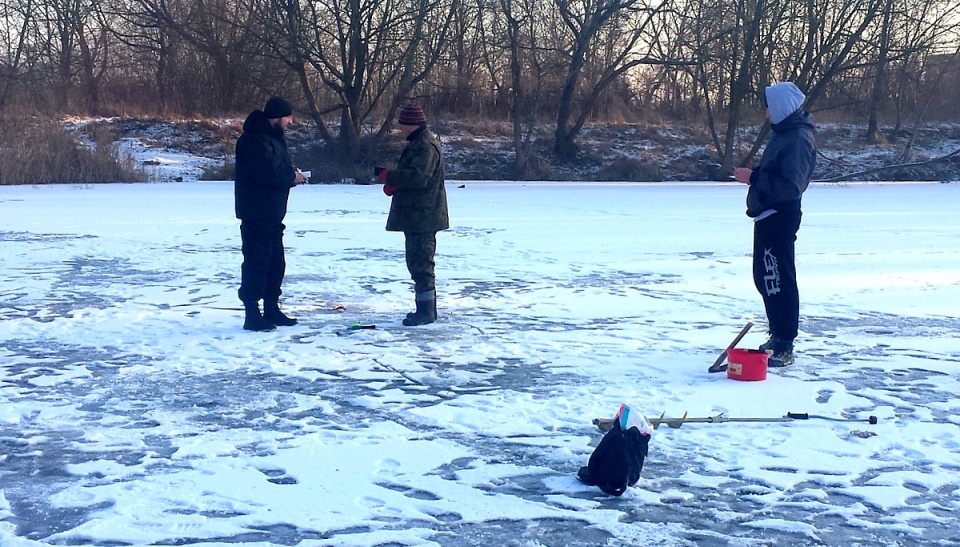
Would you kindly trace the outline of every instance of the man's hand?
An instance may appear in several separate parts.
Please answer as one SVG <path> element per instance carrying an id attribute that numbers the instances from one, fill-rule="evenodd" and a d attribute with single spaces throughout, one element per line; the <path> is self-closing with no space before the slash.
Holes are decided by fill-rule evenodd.
<path id="1" fill-rule="evenodd" d="M 298 170 L 296 172 L 295 170 L 294 186 L 306 183 L 307 179 L 304 175 L 303 173 Z"/>
<path id="2" fill-rule="evenodd" d="M 750 178 L 752 173 L 752 169 L 748 168 L 740 167 L 739 168 L 735 168 L 733 173 L 734 179 L 741 183 L 750 185 Z"/>
<path id="3" fill-rule="evenodd" d="M 394 186 L 387 184 L 386 183 L 383 187 L 383 191 L 385 195 L 390 196 L 392 196 L 395 192 L 397 188 Z"/>

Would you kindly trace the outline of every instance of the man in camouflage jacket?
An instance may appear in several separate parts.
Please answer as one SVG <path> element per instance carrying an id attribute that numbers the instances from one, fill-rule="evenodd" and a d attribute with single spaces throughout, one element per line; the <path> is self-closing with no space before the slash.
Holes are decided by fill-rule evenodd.
<path id="1" fill-rule="evenodd" d="M 408 314 L 403 323 L 406 327 L 431 323 L 437 319 L 435 265 L 436 233 L 449 228 L 448 209 L 444 184 L 445 180 L 445 168 L 439 140 L 428 128 L 425 114 L 420 106 L 410 104 L 401 109 L 398 121 L 401 132 L 408 142 L 395 168 L 390 170 L 377 167 L 375 173 L 384 183 L 383 192 L 392 198 L 391 205 L 386 227 L 387 231 L 403 232 L 405 236 L 405 252 L 407 268 L 414 282 L 416 311 Z"/>

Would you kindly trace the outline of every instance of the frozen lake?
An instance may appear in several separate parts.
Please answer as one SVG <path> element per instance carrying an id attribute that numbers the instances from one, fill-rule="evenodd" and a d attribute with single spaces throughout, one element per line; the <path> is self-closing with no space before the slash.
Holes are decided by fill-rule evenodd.
<path id="1" fill-rule="evenodd" d="M 734 184 L 523 184 L 449 183 L 451 230 L 438 235 L 438 324 L 407 329 L 399 321 L 414 303 L 404 264 L 402 235 L 383 231 L 389 202 L 377 186 L 306 186 L 293 189 L 286 223 L 287 269 L 282 305 L 300 324 L 265 334 L 244 332 L 238 299 L 240 240 L 230 183 L 0 187 L 0 545 L 295 545 L 299 546 L 960 545 L 960 214 L 960 184 L 814 185 L 807 191 L 797 249 L 802 311 L 796 364 L 757 382 L 736 382 L 705 370 L 748 320 L 757 325 L 740 345 L 753 348 L 766 339 L 762 306 L 750 276 L 751 222 L 744 214 L 744 187 Z M 612 416 L 622 401 L 652 416 L 782 417 L 786 412 L 807 412 L 851 421 L 697 424 L 656 430 L 639 485 L 616 499 L 575 479 L 600 437 L 590 419 Z M 347 331 L 353 321 L 377 324 L 374 330 Z"/>

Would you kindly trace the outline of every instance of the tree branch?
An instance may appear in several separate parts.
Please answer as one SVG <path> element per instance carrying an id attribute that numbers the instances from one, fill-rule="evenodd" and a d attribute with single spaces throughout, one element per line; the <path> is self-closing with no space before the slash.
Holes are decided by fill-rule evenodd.
<path id="1" fill-rule="evenodd" d="M 947 160 L 955 156 L 960 155 L 960 148 L 946 155 L 921 162 L 906 163 L 884 166 L 853 173 L 846 174 L 838 176 L 819 180 L 818 182 L 838 182 L 851 180 L 855 177 L 887 171 L 920 166 L 927 165 Z"/>

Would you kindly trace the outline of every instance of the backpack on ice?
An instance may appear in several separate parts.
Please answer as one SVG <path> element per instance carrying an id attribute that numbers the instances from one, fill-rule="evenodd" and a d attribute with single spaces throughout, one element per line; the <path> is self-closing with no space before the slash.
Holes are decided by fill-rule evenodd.
<path id="1" fill-rule="evenodd" d="M 633 486 L 638 482 L 651 437 L 652 427 L 647 419 L 641 415 L 630 416 L 630 408 L 623 405 L 612 427 L 604 436 L 588 460 L 588 465 L 579 469 L 578 479 L 589 486 L 597 486 L 605 493 L 616 496 L 622 495 L 629 486 Z M 627 424 L 626 430 L 620 423 Z"/>

